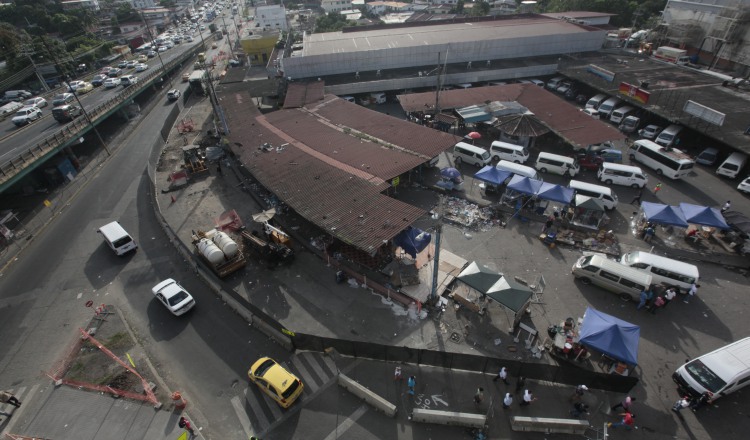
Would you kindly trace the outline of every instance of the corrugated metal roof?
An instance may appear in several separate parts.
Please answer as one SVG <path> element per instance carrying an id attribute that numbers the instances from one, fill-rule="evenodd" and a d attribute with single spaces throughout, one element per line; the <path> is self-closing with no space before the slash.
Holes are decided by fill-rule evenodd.
<path id="1" fill-rule="evenodd" d="M 302 107 L 307 104 L 319 101 L 324 97 L 324 81 L 313 81 L 311 82 L 295 83 L 295 82 L 288 84 L 287 91 L 284 102 L 283 108 L 295 108 Z"/>
<path id="2" fill-rule="evenodd" d="M 382 194 L 389 186 L 387 180 L 426 161 L 414 154 L 388 149 L 345 133 L 341 127 L 334 124 L 335 119 L 322 119 L 308 109 L 291 109 L 261 115 L 252 103 L 251 95 L 245 92 L 235 92 L 221 97 L 230 130 L 229 145 L 244 165 L 262 185 L 302 216 L 342 241 L 372 254 L 379 247 L 424 214 L 423 210 Z M 352 118 L 395 119 L 333 97 L 328 97 L 319 104 L 334 102 L 333 108 L 345 103 L 338 111 L 329 107 L 332 115 L 338 113 L 355 114 Z M 391 122 L 385 127 L 394 127 L 397 133 L 413 127 L 425 138 L 423 143 L 433 145 L 433 152 L 438 150 L 437 144 L 446 143 L 445 133 L 432 130 L 405 121 Z M 268 152 L 261 148 L 264 143 L 269 144 Z M 369 167 L 360 165 L 370 163 Z"/>
<path id="3" fill-rule="evenodd" d="M 541 87 L 531 84 L 512 84 L 510 85 L 480 87 L 445 91 L 440 93 L 440 107 L 444 110 L 491 103 L 493 101 L 516 101 L 528 109 L 545 125 L 574 146 L 582 147 L 607 141 L 625 139 L 625 135 L 612 126 L 583 114 L 577 107 Z M 403 109 L 408 112 L 431 110 L 434 106 L 434 91 L 416 94 L 400 95 L 398 97 Z"/>

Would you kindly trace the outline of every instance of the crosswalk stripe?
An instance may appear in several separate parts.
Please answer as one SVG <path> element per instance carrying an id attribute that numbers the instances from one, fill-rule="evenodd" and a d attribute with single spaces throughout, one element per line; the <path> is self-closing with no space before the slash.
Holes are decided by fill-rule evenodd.
<path id="1" fill-rule="evenodd" d="M 296 369 L 300 372 L 300 376 L 302 376 L 302 381 L 305 388 L 305 392 L 314 393 L 319 387 L 319 386 L 314 379 L 310 374 L 305 366 L 298 357 L 292 358 L 292 362 Z"/>
<path id="2" fill-rule="evenodd" d="M 311 354 L 305 357 L 309 362 L 313 369 L 320 379 L 321 379 L 322 383 L 326 383 L 330 376 L 330 375 L 326 374 L 318 362 L 321 356 L 314 356 Z"/>
<path id="3" fill-rule="evenodd" d="M 247 414 L 239 396 L 235 396 L 231 398 L 231 403 L 233 407 L 245 434 L 248 439 L 255 434 L 255 431 L 253 429 L 252 424 Z"/>
<path id="4" fill-rule="evenodd" d="M 273 421 L 283 416 L 283 411 L 277 402 L 272 399 L 267 395 L 263 392 L 263 398 L 266 403 L 268 408 L 273 416 Z"/>
<path id="5" fill-rule="evenodd" d="M 259 428 L 263 429 L 271 423 L 266 416 L 265 413 L 260 406 L 259 401 L 253 393 L 250 388 L 245 388 L 245 398 L 246 402 L 250 405 L 252 412 L 255 416 L 259 423 Z M 250 387 L 255 387 L 255 385 L 251 383 Z M 263 395 L 263 393 L 259 391 L 259 393 Z"/>
<path id="6" fill-rule="evenodd" d="M 325 364 L 328 368 L 328 370 L 332 372 L 332 374 L 336 375 L 338 371 L 338 369 L 334 361 L 328 356 L 325 356 L 321 358 Z"/>
<path id="7" fill-rule="evenodd" d="M 342 422 L 337 428 L 326 436 L 324 440 L 334 440 L 346 432 L 350 428 L 354 425 L 359 418 L 366 413 L 369 407 L 362 405 L 349 417 Z"/>

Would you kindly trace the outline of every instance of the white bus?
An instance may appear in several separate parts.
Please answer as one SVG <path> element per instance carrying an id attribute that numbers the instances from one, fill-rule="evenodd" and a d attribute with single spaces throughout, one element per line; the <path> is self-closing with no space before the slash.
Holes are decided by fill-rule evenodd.
<path id="1" fill-rule="evenodd" d="M 655 170 L 658 175 L 663 175 L 673 179 L 678 179 L 690 173 L 694 166 L 694 162 L 688 155 L 681 151 L 673 148 L 666 148 L 649 140 L 643 139 L 634 142 L 629 151 L 630 160 L 635 160 Z"/>

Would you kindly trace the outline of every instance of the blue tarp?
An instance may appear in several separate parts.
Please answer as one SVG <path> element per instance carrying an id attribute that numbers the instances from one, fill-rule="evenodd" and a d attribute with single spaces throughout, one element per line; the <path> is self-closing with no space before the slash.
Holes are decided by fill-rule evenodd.
<path id="1" fill-rule="evenodd" d="M 638 349 L 640 333 L 640 327 L 588 307 L 585 313 L 580 334 L 579 343 L 595 349 L 614 359 L 624 362 L 630 365 L 637 365 Z"/>
<path id="2" fill-rule="evenodd" d="M 641 205 L 645 216 L 648 221 L 661 224 L 683 227 L 688 227 L 688 224 L 682 212 L 679 208 L 672 206 L 661 204 L 646 202 L 642 202 Z"/>
<path id="3" fill-rule="evenodd" d="M 563 187 L 559 185 L 543 182 L 538 192 L 537 196 L 541 199 L 567 204 L 571 203 L 574 193 L 574 189 Z"/>
<path id="4" fill-rule="evenodd" d="M 416 228 L 408 227 L 397 235 L 394 239 L 394 244 L 400 247 L 413 258 L 416 258 L 416 254 L 425 249 L 431 240 L 431 234 L 425 232 Z"/>
<path id="5" fill-rule="evenodd" d="M 518 175 L 514 175 L 507 187 L 507 188 L 524 194 L 535 195 L 537 194 L 543 183 L 542 181 L 531 179 L 530 178 Z"/>
<path id="6" fill-rule="evenodd" d="M 715 208 L 684 203 L 680 203 L 679 208 L 683 213 L 688 223 L 696 224 L 714 227 L 722 229 L 729 229 L 729 227 L 720 211 Z"/>
<path id="7" fill-rule="evenodd" d="M 499 170 L 493 166 L 489 165 L 484 167 L 474 175 L 474 177 L 483 181 L 496 185 L 500 185 L 512 174 L 507 171 Z"/>

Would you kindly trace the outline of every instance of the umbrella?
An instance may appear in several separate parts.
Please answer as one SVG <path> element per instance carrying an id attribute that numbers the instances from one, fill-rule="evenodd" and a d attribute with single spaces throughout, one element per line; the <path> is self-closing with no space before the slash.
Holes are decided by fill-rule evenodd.
<path id="1" fill-rule="evenodd" d="M 252 217 L 254 221 L 260 223 L 264 223 L 270 221 L 276 213 L 275 208 L 270 209 L 262 212 L 258 214 L 254 214 Z"/>
<path id="2" fill-rule="evenodd" d="M 483 136 L 481 134 L 475 131 L 468 133 L 467 136 L 472 139 L 479 139 Z"/>
<path id="3" fill-rule="evenodd" d="M 441 176 L 446 178 L 453 179 L 460 178 L 461 176 L 461 172 L 455 168 L 451 167 L 446 167 L 441 170 L 440 173 Z"/>

